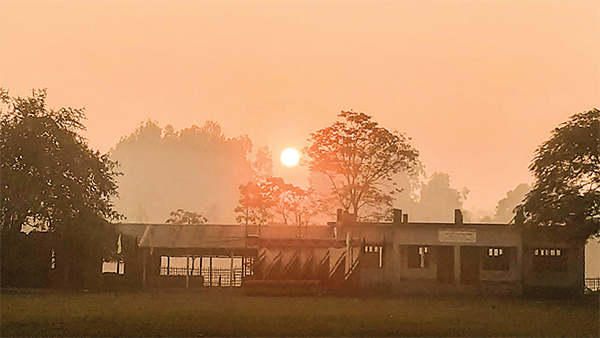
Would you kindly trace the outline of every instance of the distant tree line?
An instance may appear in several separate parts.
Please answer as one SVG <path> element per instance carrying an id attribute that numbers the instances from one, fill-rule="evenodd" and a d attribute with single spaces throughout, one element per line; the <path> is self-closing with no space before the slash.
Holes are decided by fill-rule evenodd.
<path id="1" fill-rule="evenodd" d="M 451 188 L 449 174 L 435 173 L 427 180 L 418 158 L 418 152 L 410 145 L 408 136 L 382 128 L 367 114 L 349 111 L 337 122 L 316 132 L 312 144 L 312 158 L 307 147 L 303 152 L 304 165 L 315 165 L 309 172 L 309 188 L 294 186 L 273 175 L 273 155 L 266 145 L 253 152 L 252 141 L 246 136 L 226 137 L 217 122 L 209 121 L 202 127 L 193 126 L 176 132 L 170 125 L 162 128 L 154 121 L 143 122 L 135 132 L 123 138 L 109 153 L 113 160 L 117 160 L 124 175 L 119 178 L 120 198 L 114 203 L 130 222 L 163 222 L 174 209 L 192 210 L 214 223 L 227 223 L 235 221 L 241 224 L 263 225 L 269 223 L 304 225 L 330 221 L 338 208 L 353 212 L 350 207 L 354 202 L 361 211 L 358 217 L 364 220 L 385 220 L 391 217 L 391 207 L 399 207 L 410 213 L 413 220 L 438 221 L 452 216 L 454 208 L 461 208 L 468 191 Z M 326 164 L 323 153 L 317 155 L 317 148 L 334 147 L 331 156 L 354 151 L 352 159 L 355 163 L 346 162 L 347 169 L 339 168 L 334 172 Z M 361 160 L 376 165 L 393 158 L 395 166 L 381 168 L 386 178 L 362 176 L 355 166 Z M 338 144 L 325 145 L 326 136 L 335 132 Z M 367 137 L 376 137 L 369 149 L 365 148 L 367 141 L 357 143 L 353 138 L 363 140 Z M 346 169 L 355 171 L 349 176 L 342 173 Z M 369 151 L 380 157 L 369 158 Z M 407 153 L 411 159 L 403 158 Z M 332 178 L 336 188 L 332 189 Z M 394 153 L 393 146 L 399 151 Z"/>
<path id="2" fill-rule="evenodd" d="M 164 222 L 171 212 L 178 209 L 188 210 L 199 213 L 214 223 L 228 223 L 234 221 L 233 210 L 237 206 L 239 184 L 244 184 L 252 179 L 253 171 L 249 159 L 253 144 L 247 136 L 225 137 L 219 124 L 213 121 L 207 121 L 202 127 L 194 126 L 176 132 L 171 125 L 161 128 L 156 121 L 145 121 L 131 134 L 122 138 L 119 142 L 109 153 L 110 158 L 118 162 L 124 175 L 118 178 L 120 199 L 115 202 L 117 209 L 125 215 L 130 222 Z"/>

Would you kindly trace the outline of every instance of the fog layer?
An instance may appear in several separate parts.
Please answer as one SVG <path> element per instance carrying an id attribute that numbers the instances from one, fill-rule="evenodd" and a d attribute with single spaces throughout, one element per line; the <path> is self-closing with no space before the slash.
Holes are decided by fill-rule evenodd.
<path id="1" fill-rule="evenodd" d="M 206 217 L 209 223 L 235 223 L 233 211 L 237 204 L 239 192 L 238 187 L 252 178 L 252 169 L 246 157 L 251 150 L 252 144 L 247 137 L 226 138 L 217 122 L 208 121 L 202 128 L 195 126 L 178 131 L 169 126 L 162 128 L 155 122 L 149 121 L 139 126 L 135 132 L 123 138 L 110 152 L 110 157 L 120 164 L 120 171 L 124 174 L 118 178 L 120 198 L 115 201 L 116 209 L 127 217 L 126 222 L 143 222 L 162 223 L 168 218 L 171 211 L 182 209 L 200 213 Z"/>

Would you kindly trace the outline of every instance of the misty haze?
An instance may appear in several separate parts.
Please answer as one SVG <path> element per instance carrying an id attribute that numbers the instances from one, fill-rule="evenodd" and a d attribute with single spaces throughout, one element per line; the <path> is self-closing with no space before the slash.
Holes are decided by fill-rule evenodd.
<path id="1" fill-rule="evenodd" d="M 471 336 L 595 336 L 599 335 L 600 249 L 600 64 L 600 2 L 596 1 L 271 1 L 5 1 L 0 2 L 0 68 L 1 328 L 1 336 Z"/>

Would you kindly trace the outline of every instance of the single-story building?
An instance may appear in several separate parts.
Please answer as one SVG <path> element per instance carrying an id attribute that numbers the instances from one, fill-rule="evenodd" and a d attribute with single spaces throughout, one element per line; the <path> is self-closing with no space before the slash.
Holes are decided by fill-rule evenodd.
<path id="1" fill-rule="evenodd" d="M 259 230 L 240 225 L 117 224 L 128 245 L 123 245 L 123 259 L 126 265 L 125 272 L 131 283 L 152 287 L 169 286 L 193 287 L 198 286 L 231 286 L 252 285 L 262 290 L 285 289 L 285 285 L 303 285 L 315 291 L 315 285 L 322 289 L 342 289 L 358 291 L 382 291 L 394 293 L 437 293 L 458 292 L 496 294 L 509 293 L 518 294 L 550 290 L 579 294 L 584 291 L 584 247 L 563 242 L 523 239 L 522 228 L 513 224 L 465 223 L 460 210 L 455 210 L 454 223 L 410 222 L 407 215 L 395 209 L 393 222 L 370 223 L 356 222 L 351 215 L 339 213 L 336 221 L 324 226 L 263 226 Z M 228 259 L 229 265 L 214 266 L 213 261 Z M 171 264 L 179 259 L 178 267 Z"/>

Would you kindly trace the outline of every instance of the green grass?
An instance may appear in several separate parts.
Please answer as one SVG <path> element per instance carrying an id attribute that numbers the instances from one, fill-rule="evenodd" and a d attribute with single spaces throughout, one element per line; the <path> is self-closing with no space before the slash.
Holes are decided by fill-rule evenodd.
<path id="1" fill-rule="evenodd" d="M 508 298 L 443 297 L 407 296 L 395 298 L 319 297 L 254 297 L 241 295 L 240 290 L 204 290 L 178 291 L 91 293 L 1 293 L 1 336 L 183 336 L 196 337 L 200 334 L 204 336 L 366 336 L 476 336 L 480 337 L 497 336 L 580 336 L 599 337 L 599 312 L 597 299 L 584 301 L 539 301 Z"/>

